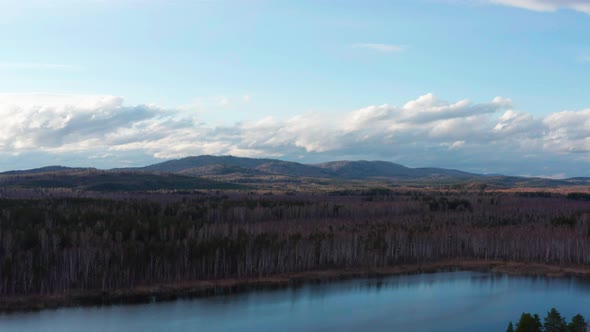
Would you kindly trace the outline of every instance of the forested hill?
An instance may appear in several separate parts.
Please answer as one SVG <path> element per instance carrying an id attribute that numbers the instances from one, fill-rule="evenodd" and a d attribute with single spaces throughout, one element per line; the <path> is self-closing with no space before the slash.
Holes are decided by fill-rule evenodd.
<path id="1" fill-rule="evenodd" d="M 299 177 L 355 179 L 378 178 L 400 178 L 407 179 L 429 177 L 460 177 L 464 178 L 477 177 L 482 175 L 440 168 L 411 168 L 390 162 L 380 161 L 337 161 L 318 164 L 304 164 L 274 159 L 265 159 L 245 158 L 230 156 L 205 156 L 188 157 L 133 169 L 137 170 L 171 172 L 180 172 L 207 167 L 215 165 L 237 167 L 241 169 L 253 169 L 264 173 L 277 174 Z"/>
<path id="2" fill-rule="evenodd" d="M 305 188 L 313 190 L 318 185 L 329 187 L 340 186 L 343 182 L 353 186 L 398 185 L 422 186 L 441 185 L 460 185 L 472 188 L 491 186 L 500 188 L 531 187 L 541 188 L 545 187 L 584 186 L 590 185 L 590 178 L 581 177 L 558 180 L 554 179 L 496 175 L 484 175 L 449 169 L 430 167 L 412 168 L 390 162 L 380 161 L 336 161 L 317 164 L 305 164 L 275 159 L 244 158 L 231 156 L 211 156 L 205 155 L 172 160 L 143 167 L 98 170 L 93 168 L 71 168 L 60 166 L 52 166 L 22 171 L 12 171 L 0 173 L 0 185 L 10 184 L 25 187 L 61 187 L 94 190 L 136 191 L 141 190 L 176 189 L 238 189 L 244 186 L 263 188 L 301 189 Z M 230 183 L 243 185 L 230 185 Z"/>
<path id="3" fill-rule="evenodd" d="M 186 190 L 209 189 L 244 189 L 248 187 L 242 185 L 222 182 L 202 178 L 169 173 L 159 174 L 143 172 L 117 171 L 100 171 L 93 169 L 86 169 L 48 168 L 49 171 L 32 170 L 32 172 L 13 172 L 0 174 L 0 188 L 62 188 L 87 191 L 108 192 L 124 191 L 129 192 L 163 190 Z"/>
<path id="4" fill-rule="evenodd" d="M 144 167 L 131 168 L 127 170 L 170 172 L 181 174 L 211 177 L 218 179 L 248 179 L 280 176 L 294 178 L 312 178 L 332 180 L 390 180 L 404 183 L 419 184 L 485 184 L 503 187 L 545 187 L 590 185 L 590 178 L 581 177 L 559 180 L 543 178 L 476 174 L 458 170 L 432 167 L 411 168 L 395 163 L 383 161 L 335 161 L 316 164 L 305 164 L 274 159 L 267 159 L 245 158 L 230 156 L 212 156 L 204 155 L 172 160 Z"/>

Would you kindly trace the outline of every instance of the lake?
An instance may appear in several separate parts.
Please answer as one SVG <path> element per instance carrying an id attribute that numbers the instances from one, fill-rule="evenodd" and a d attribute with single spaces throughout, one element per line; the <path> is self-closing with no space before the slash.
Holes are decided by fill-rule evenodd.
<path id="1" fill-rule="evenodd" d="M 87 332 L 98 331 L 212 331 L 400 331 L 505 331 L 509 320 L 516 321 L 523 311 L 537 313 L 543 318 L 548 310 L 555 306 L 568 320 L 578 312 L 590 318 L 590 281 L 573 278 L 518 277 L 476 272 L 447 272 L 442 273 L 396 276 L 377 279 L 359 279 L 307 285 L 277 290 L 261 290 L 237 294 L 149 304 L 69 308 L 36 312 L 0 315 L 0 331 L 54 331 L 58 332 L 81 331 Z"/>

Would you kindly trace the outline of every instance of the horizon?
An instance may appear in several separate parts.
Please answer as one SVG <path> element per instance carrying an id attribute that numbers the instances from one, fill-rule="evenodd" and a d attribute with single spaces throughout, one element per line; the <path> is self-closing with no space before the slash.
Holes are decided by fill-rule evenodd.
<path id="1" fill-rule="evenodd" d="M 217 157 L 215 158 L 227 157 L 257 159 L 267 159 L 275 161 L 293 162 L 304 165 L 315 166 L 323 163 L 342 162 L 371 162 L 383 162 L 390 163 L 412 169 L 429 168 L 435 168 L 447 170 L 464 171 L 460 169 L 436 167 L 432 165 L 416 166 L 409 166 L 382 160 L 367 160 L 363 159 L 353 160 L 330 160 L 314 163 L 303 163 L 296 161 L 285 160 L 276 158 L 252 157 L 242 157 L 230 155 L 197 155 L 195 156 L 188 156 L 180 158 L 170 159 L 158 161 L 156 164 L 147 164 L 135 166 L 123 167 L 101 168 L 91 166 L 77 165 L 60 165 L 56 164 L 43 166 L 34 168 L 22 169 L 0 170 L 0 174 L 15 171 L 31 171 L 39 169 L 57 167 L 69 168 L 74 169 L 78 168 L 83 169 L 94 169 L 98 171 L 113 171 L 111 170 L 124 171 L 127 169 L 139 168 L 151 166 L 162 163 L 190 158 L 209 157 Z M 531 176 L 532 175 L 513 174 L 489 173 L 473 173 L 474 175 L 493 176 L 521 177 L 524 178 L 539 178 L 551 180 L 564 180 L 576 178 L 586 178 L 583 176 L 559 177 Z"/>
<path id="2" fill-rule="evenodd" d="M 0 172 L 56 165 L 85 165 L 99 169 L 148 165 L 189 156 L 214 155 L 277 159 L 307 164 L 346 160 L 388 161 L 410 167 L 436 167 L 480 174 L 497 174 L 555 179 L 590 176 L 590 51 L 587 32 L 590 28 L 590 5 L 583 1 L 533 0 L 448 0 L 386 1 L 344 1 L 335 6 L 328 2 L 246 1 L 175 1 L 104 0 L 81 3 L 71 0 L 13 2 L 0 0 L 0 37 L 4 42 L 0 67 Z"/>

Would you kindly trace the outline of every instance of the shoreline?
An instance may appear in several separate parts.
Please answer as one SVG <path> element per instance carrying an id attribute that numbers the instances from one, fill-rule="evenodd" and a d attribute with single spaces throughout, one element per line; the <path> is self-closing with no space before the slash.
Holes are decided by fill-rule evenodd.
<path id="1" fill-rule="evenodd" d="M 72 291 L 66 294 L 16 296 L 0 297 L 0 314 L 13 313 L 70 307 L 133 304 L 168 301 L 237 293 L 255 290 L 284 288 L 309 283 L 317 283 L 359 278 L 374 278 L 413 274 L 460 271 L 474 271 L 524 276 L 561 277 L 590 277 L 590 266 L 562 266 L 542 264 L 498 261 L 456 260 L 421 264 L 408 264 L 388 267 L 359 269 L 333 269 L 282 274 L 264 277 L 254 277 L 242 279 L 231 279 L 184 281 L 179 282 L 136 287 L 131 289 L 122 289 L 107 291 Z"/>

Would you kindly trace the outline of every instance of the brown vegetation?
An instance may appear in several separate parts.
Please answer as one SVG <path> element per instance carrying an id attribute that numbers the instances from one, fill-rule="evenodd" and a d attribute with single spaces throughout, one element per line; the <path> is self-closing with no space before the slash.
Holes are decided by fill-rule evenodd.
<path id="1" fill-rule="evenodd" d="M 359 191 L 337 191 L 330 193 L 299 193 L 157 194 L 118 194 L 113 197 L 76 198 L 57 196 L 32 199 L 0 198 L 0 294 L 3 303 L 14 298 L 68 298 L 74 294 L 116 294 L 122 290 L 152 289 L 152 285 L 193 285 L 202 281 L 233 280 L 238 284 L 253 280 L 270 280 L 279 274 L 286 280 L 310 271 L 351 271 L 356 274 L 374 270 L 389 273 L 402 266 L 425 268 L 453 267 L 449 260 L 465 268 L 464 262 L 476 262 L 503 272 L 534 272 L 536 268 L 543 273 L 564 274 L 587 273 L 590 262 L 590 207 L 589 202 L 557 194 L 438 191 L 411 191 L 376 189 Z M 15 191 L 3 191 L 4 197 L 17 195 Z M 187 289 L 172 287 L 174 295 Z M 551 270 L 546 265 L 559 267 Z"/>

